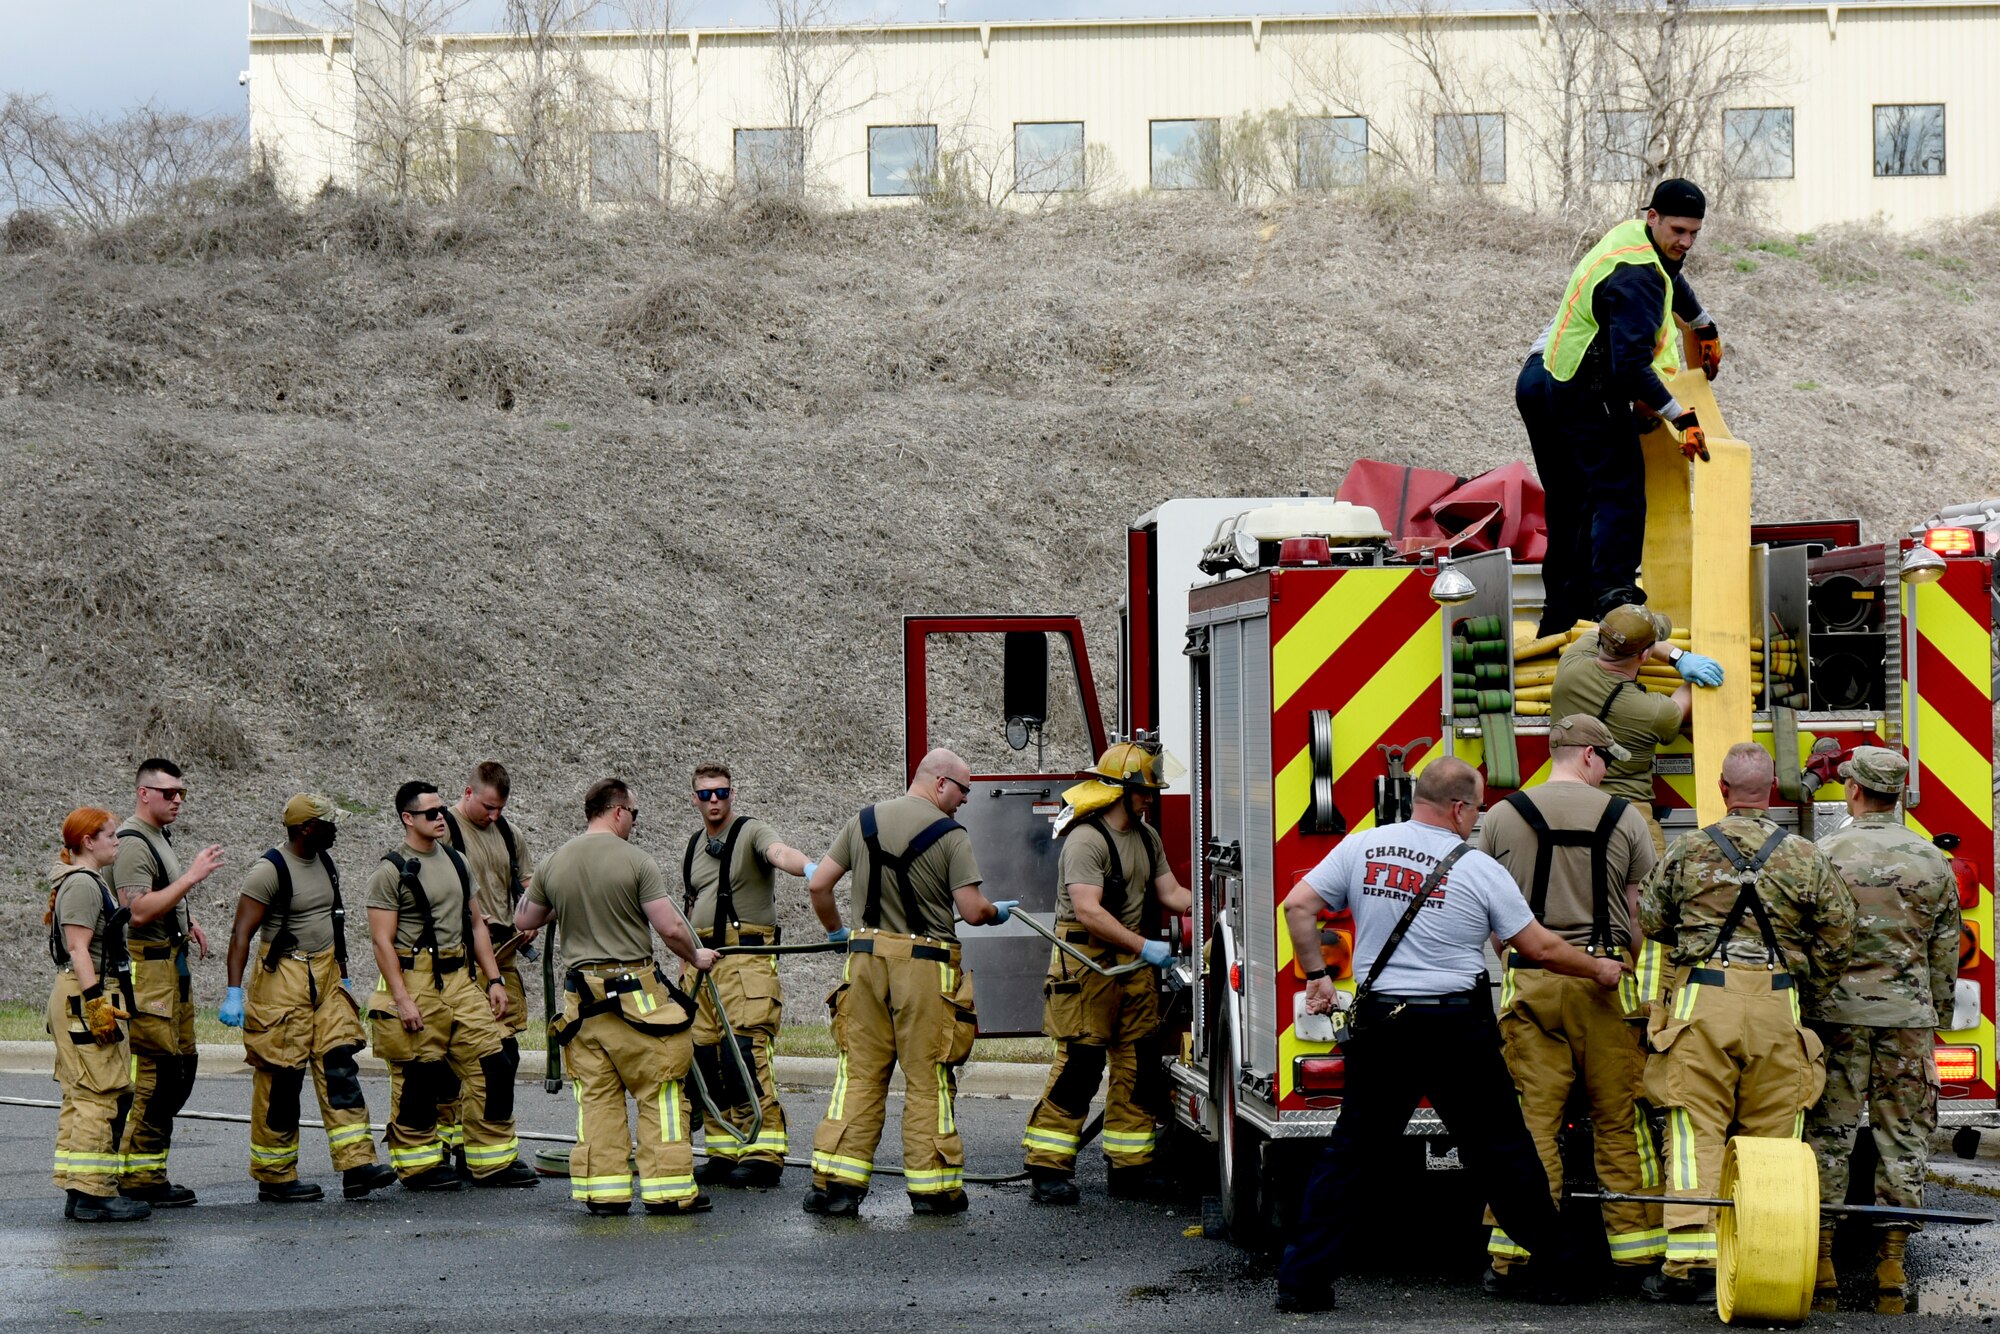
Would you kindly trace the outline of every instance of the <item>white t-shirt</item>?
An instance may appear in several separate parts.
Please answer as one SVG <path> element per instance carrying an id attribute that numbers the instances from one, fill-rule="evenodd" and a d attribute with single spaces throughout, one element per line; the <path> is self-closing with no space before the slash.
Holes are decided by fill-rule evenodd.
<path id="1" fill-rule="evenodd" d="M 1376 993 L 1391 995 L 1442 995 L 1473 988 L 1484 965 L 1484 946 L 1489 934 L 1508 940 L 1533 922 L 1533 916 L 1515 881 L 1495 859 L 1473 848 L 1460 857 L 1426 903 L 1375 984 Z M 1333 911 L 1350 910 L 1355 920 L 1354 976 L 1365 980 L 1375 958 L 1433 868 L 1462 841 L 1448 830 L 1410 820 L 1349 836 L 1304 878 Z"/>

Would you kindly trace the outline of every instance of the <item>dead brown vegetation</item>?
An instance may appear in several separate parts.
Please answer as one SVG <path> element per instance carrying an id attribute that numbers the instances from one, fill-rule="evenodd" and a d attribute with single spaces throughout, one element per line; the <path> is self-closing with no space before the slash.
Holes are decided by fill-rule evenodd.
<path id="1" fill-rule="evenodd" d="M 39 987 L 26 920 L 62 814 L 81 802 L 127 807 L 131 764 L 147 750 L 179 751 L 193 782 L 186 838 L 227 842 L 233 866 L 196 895 L 200 914 L 219 920 L 290 791 L 324 788 L 351 806 L 340 849 L 355 873 L 395 836 L 380 809 L 398 780 L 425 774 L 451 789 L 489 753 L 515 770 L 517 814 L 544 850 L 574 831 L 584 785 L 613 770 L 638 784 L 649 850 L 672 861 L 689 765 L 726 756 L 750 808 L 802 846 L 822 847 L 847 812 L 900 785 L 899 618 L 933 609 L 1083 610 L 1107 672 L 1124 523 L 1170 495 L 1328 491 L 1360 455 L 1477 471 L 1524 454 L 1511 381 L 1574 259 L 1608 220 L 1530 216 L 1481 200 L 1402 187 L 1246 210 L 1188 197 L 1059 209 L 1037 216 L 907 209 L 830 216 L 770 197 L 727 211 L 634 214 L 594 224 L 521 198 L 481 211 L 400 209 L 332 193 L 296 209 L 250 189 L 198 209 L 109 227 L 87 242 L 22 223 L 0 263 L 0 783 L 11 993 Z M 1990 424 L 2000 412 L 2000 221 L 1989 218 L 1915 237 L 1864 229 L 1801 239 L 1715 223 L 1691 269 L 1731 348 L 1719 390 L 1734 427 L 1758 448 L 1756 510 L 1769 517 L 1859 513 L 1881 538 L 1939 505 L 2000 490 Z"/>

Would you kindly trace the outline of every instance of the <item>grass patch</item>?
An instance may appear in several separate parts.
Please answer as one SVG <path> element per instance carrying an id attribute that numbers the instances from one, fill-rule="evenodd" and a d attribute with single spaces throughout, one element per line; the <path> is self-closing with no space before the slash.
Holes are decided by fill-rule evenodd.
<path id="1" fill-rule="evenodd" d="M 45 1029 L 46 1010 L 43 1005 L 21 1002 L 0 1002 L 0 1041 L 48 1040 L 49 1036 Z M 219 1024 L 212 1008 L 206 1011 L 197 1010 L 195 1025 L 197 1043 L 216 1043 L 240 1041 L 240 1032 Z"/>
<path id="2" fill-rule="evenodd" d="M 1801 247 L 1796 243 L 1774 238 L 1768 238 L 1749 243 L 1747 248 L 1792 259 L 1801 258 Z"/>
<path id="3" fill-rule="evenodd" d="M 1794 383 L 1793 388 L 1800 391 L 1807 392 L 1811 392 L 1816 391 L 1821 388 L 1820 384 L 1816 381 L 1812 380 L 1805 380 Z"/>
<path id="4" fill-rule="evenodd" d="M 1745 257 L 1734 260 L 1734 266 L 1737 271 L 1745 274 L 1757 272 L 1759 266 L 1758 261 Z"/>

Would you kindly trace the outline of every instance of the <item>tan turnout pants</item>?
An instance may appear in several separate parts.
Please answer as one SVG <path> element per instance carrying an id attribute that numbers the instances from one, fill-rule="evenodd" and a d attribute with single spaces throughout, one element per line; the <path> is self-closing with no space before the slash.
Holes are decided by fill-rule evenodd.
<path id="1" fill-rule="evenodd" d="M 1588 1098 L 1596 1176 L 1607 1192 L 1658 1196 L 1661 1189 L 1661 1163 L 1640 1100 L 1646 1059 L 1639 1030 L 1627 1020 L 1623 996 L 1588 979 L 1567 977 L 1537 969 L 1509 967 L 1503 982 L 1499 1023 L 1505 1060 L 1518 1092 L 1525 1121 L 1549 1178 L 1552 1197 L 1560 1207 L 1564 1171 L 1557 1140 L 1573 1090 L 1580 1081 Z M 1667 1242 L 1659 1204 L 1608 1200 L 1600 1207 L 1612 1259 L 1619 1265 L 1649 1266 L 1665 1254 Z M 1528 1255 L 1499 1228 L 1489 1209 L 1486 1222 L 1493 1227 L 1488 1248 L 1495 1269 L 1503 1273 Z"/>
<path id="2" fill-rule="evenodd" d="M 736 1161 L 781 1164 L 789 1148 L 786 1120 L 773 1075 L 772 1049 L 781 1024 L 782 990 L 774 955 L 736 955 L 721 958 L 711 973 L 734 1033 L 753 1070 L 756 1088 L 726 1114 L 739 1133 L 747 1133 L 755 1120 L 759 1128 L 749 1144 L 743 1145 L 727 1132 L 714 1107 L 704 1107 L 704 1148 L 711 1157 Z M 710 994 L 697 973 L 689 969 L 682 984 L 698 1002 L 691 1038 L 711 1094 L 721 1100 L 723 1087 L 738 1080 L 735 1058 L 722 1047 L 723 1034 Z M 748 931 L 770 942 L 776 928 L 752 926 Z M 726 927 L 723 944 L 739 944 L 741 931 Z M 750 1100 L 754 1098 L 758 1114 L 753 1117 Z"/>
<path id="3" fill-rule="evenodd" d="M 343 1172 L 376 1161 L 356 1058 L 366 1042 L 356 1000 L 342 984 L 337 958 L 331 949 L 309 956 L 281 956 L 274 971 L 264 968 L 262 944 L 251 955 L 243 1030 L 246 1063 L 253 1067 L 249 1173 L 257 1182 L 275 1184 L 297 1180 L 303 1086 L 310 1073 L 325 1129 L 333 1168 Z"/>
<path id="4" fill-rule="evenodd" d="M 174 1122 L 192 1090 L 198 1067 L 190 978 L 186 970 L 186 950 L 157 942 L 131 943 L 134 1008 L 129 1034 L 132 1060 L 132 1104 L 124 1125 L 122 1184 L 134 1187 L 165 1184 Z"/>
<path id="5" fill-rule="evenodd" d="M 910 1195 L 949 1195 L 963 1191 L 963 1144 L 955 1123 L 956 1071 L 969 1054 L 976 1031 L 972 977 L 961 969 L 959 944 L 863 929 L 854 932 L 841 984 L 829 998 L 833 1037 L 839 1056 L 827 1112 L 814 1136 L 813 1184 L 822 1190 L 835 1182 L 865 1192 L 872 1177 L 874 1155 L 884 1127 L 889 1079 L 899 1062 L 903 1066 L 905 1091 L 902 1128 L 905 1186 Z"/>
<path id="6" fill-rule="evenodd" d="M 1044 1093 L 1031 1111 L 1022 1142 L 1028 1168 L 1073 1175 L 1083 1125 L 1105 1070 L 1110 1074 L 1101 1139 L 1107 1163 L 1114 1169 L 1146 1166 L 1154 1160 L 1157 1133 L 1155 1115 L 1162 1073 L 1151 1041 L 1160 1025 L 1158 972 L 1150 967 L 1111 979 L 1091 970 L 1053 946 L 1045 987 L 1044 1031 L 1059 1047 Z M 1096 941 L 1076 923 L 1058 922 L 1057 933 L 1108 967 L 1128 962 L 1134 957 Z"/>
<path id="7" fill-rule="evenodd" d="M 584 991 L 566 990 L 563 1024 L 576 1024 L 582 1003 L 604 999 L 606 983 L 637 979 L 641 988 L 624 993 L 619 1012 L 585 1017 L 563 1050 L 578 1110 L 577 1138 L 569 1159 L 572 1198 L 588 1202 L 629 1202 L 633 1192 L 632 1159 L 636 1157 L 641 1198 L 646 1204 L 689 1204 L 697 1196 L 684 1085 L 693 1054 L 687 1012 L 670 996 L 650 960 L 592 966 L 576 971 Z M 637 1103 L 638 1139 L 635 1147 L 628 1125 L 627 1096 Z M 662 1031 L 648 1032 L 633 1026 L 626 1016 Z"/>
<path id="8" fill-rule="evenodd" d="M 117 1192 L 121 1162 L 120 1136 L 131 1102 L 131 1054 L 128 1037 L 122 1033 L 115 1043 L 98 1044 L 82 1016 L 82 990 L 73 971 L 65 967 L 57 976 L 48 1005 L 46 1025 L 55 1043 L 54 1077 L 62 1092 L 53 1163 L 54 1187 L 104 1198 Z M 115 994 L 116 979 L 107 979 L 108 994 Z"/>
<path id="9" fill-rule="evenodd" d="M 468 1111 L 459 1128 L 470 1174 L 476 1179 L 502 1171 L 518 1159 L 513 1103 L 516 1062 L 503 1048 L 504 1032 L 463 961 L 453 968 L 450 955 L 440 988 L 428 953 L 419 953 L 404 968 L 406 990 L 419 1008 L 424 1028 L 412 1033 L 403 1028 L 385 981 L 380 978 L 368 1004 L 373 1051 L 391 1067 L 391 1110 L 386 1137 L 391 1165 L 404 1180 L 445 1163 L 449 1148 L 442 1114 L 456 1105 Z"/>
<path id="10" fill-rule="evenodd" d="M 1799 1139 L 1805 1110 L 1818 1100 L 1826 1077 L 1820 1038 L 1799 1024 L 1799 998 L 1788 973 L 1740 965 L 1725 967 L 1675 967 L 1667 995 L 1652 1014 L 1644 1088 L 1652 1104 L 1667 1111 L 1666 1273 L 1679 1277 L 1716 1264 L 1715 1209 L 1674 1202 L 1675 1195 L 1712 1196 L 1719 1187 L 1723 1151 L 1731 1135 Z"/>

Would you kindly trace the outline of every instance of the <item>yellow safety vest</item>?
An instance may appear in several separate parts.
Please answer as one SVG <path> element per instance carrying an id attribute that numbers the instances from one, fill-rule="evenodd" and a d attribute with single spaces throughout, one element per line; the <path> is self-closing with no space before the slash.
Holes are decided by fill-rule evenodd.
<path id="1" fill-rule="evenodd" d="M 1574 377 L 1599 329 L 1593 308 L 1594 290 L 1621 265 L 1650 265 L 1660 274 L 1664 290 L 1660 324 L 1656 336 L 1652 366 L 1664 378 L 1679 371 L 1679 334 L 1672 307 L 1674 288 L 1643 221 L 1635 219 L 1614 226 L 1576 266 L 1551 329 L 1544 355 L 1545 368 L 1555 380 L 1566 382 Z"/>

